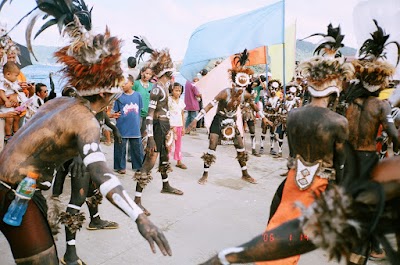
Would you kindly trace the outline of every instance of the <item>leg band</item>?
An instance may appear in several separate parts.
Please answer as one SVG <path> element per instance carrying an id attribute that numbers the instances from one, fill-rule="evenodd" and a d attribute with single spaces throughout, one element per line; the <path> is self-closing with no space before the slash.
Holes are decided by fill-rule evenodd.
<path id="1" fill-rule="evenodd" d="M 202 157 L 201 157 L 203 160 L 205 165 L 209 167 L 210 166 L 214 163 L 215 163 L 216 159 L 216 156 L 214 154 L 204 153 Z"/>
<path id="2" fill-rule="evenodd" d="M 97 191 L 93 196 L 86 198 L 86 201 L 89 207 L 94 207 L 100 204 L 101 204 L 103 197 L 99 191 L 97 189 Z"/>
<path id="3" fill-rule="evenodd" d="M 73 214 L 66 212 L 62 212 L 60 215 L 60 223 L 65 225 L 71 233 L 75 233 L 82 228 L 83 222 L 85 221 L 85 217 L 83 212 L 78 212 L 74 214 Z"/>
<path id="4" fill-rule="evenodd" d="M 166 174 L 172 172 L 171 164 L 168 162 L 164 162 L 159 166 L 158 171 L 159 172 L 162 174 Z"/>
<path id="5" fill-rule="evenodd" d="M 153 178 L 152 177 L 151 172 L 146 173 L 144 172 L 136 171 L 134 177 L 132 178 L 136 181 L 137 181 L 141 188 L 147 187 L 145 186 L 149 183 L 150 183 Z"/>
<path id="6" fill-rule="evenodd" d="M 248 160 L 249 159 L 248 154 L 247 152 L 238 152 L 237 155 L 236 159 L 238 160 L 241 165 L 246 163 Z"/>

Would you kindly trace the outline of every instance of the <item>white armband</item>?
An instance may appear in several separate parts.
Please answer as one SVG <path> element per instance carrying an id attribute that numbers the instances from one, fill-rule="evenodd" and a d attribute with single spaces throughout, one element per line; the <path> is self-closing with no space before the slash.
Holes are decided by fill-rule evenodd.
<path id="1" fill-rule="evenodd" d="M 232 264 L 228 262 L 226 258 L 226 255 L 233 253 L 238 253 L 243 251 L 245 249 L 242 247 L 235 247 L 231 248 L 225 249 L 218 253 L 218 258 L 221 264 L 226 265 Z"/>
<path id="2" fill-rule="evenodd" d="M 157 103 L 157 101 L 153 100 L 152 99 L 149 103 L 149 108 L 156 109 Z"/>
<path id="3" fill-rule="evenodd" d="M 199 121 L 201 119 L 205 116 L 206 112 L 203 108 L 195 118 L 195 120 Z"/>
<path id="4" fill-rule="evenodd" d="M 387 115 L 387 119 L 388 123 L 394 123 L 394 119 L 393 119 L 392 115 L 388 114 L 390 115 Z"/>
<path id="5" fill-rule="evenodd" d="M 146 127 L 147 136 L 149 137 L 153 137 L 153 124 L 147 124 Z"/>

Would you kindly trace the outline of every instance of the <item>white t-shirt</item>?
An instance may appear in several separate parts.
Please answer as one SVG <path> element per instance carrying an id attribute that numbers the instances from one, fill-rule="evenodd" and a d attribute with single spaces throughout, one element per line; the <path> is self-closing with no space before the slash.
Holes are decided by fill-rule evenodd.
<path id="1" fill-rule="evenodd" d="M 184 110 L 186 106 L 184 102 L 180 97 L 178 102 L 177 102 L 170 96 L 168 101 L 170 116 L 170 126 L 173 127 L 179 127 L 183 126 L 182 111 L 184 111 Z"/>

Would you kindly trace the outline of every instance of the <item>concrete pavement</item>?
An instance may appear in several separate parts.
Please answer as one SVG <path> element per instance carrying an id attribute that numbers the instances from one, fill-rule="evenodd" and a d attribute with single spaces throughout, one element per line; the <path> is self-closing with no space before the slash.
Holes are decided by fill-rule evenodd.
<path id="1" fill-rule="evenodd" d="M 137 231 L 136 224 L 105 200 L 100 206 L 100 214 L 103 219 L 115 221 L 120 224 L 120 228 L 115 230 L 89 231 L 84 228 L 78 233 L 77 240 L 78 255 L 89 265 L 166 264 L 197 264 L 206 260 L 220 250 L 247 242 L 264 231 L 269 212 L 269 206 L 276 189 L 283 179 L 280 175 L 286 168 L 286 161 L 283 157 L 276 159 L 267 154 L 257 158 L 251 155 L 248 164 L 249 173 L 259 182 L 255 185 L 242 181 L 240 169 L 233 146 L 218 146 L 216 163 L 210 168 L 208 183 L 203 186 L 196 183 L 202 174 L 203 164 L 200 158 L 209 146 L 205 129 L 197 129 L 196 135 L 186 135 L 183 139 L 183 162 L 188 166 L 187 171 L 175 167 L 176 162 L 172 161 L 173 171 L 169 176 L 171 185 L 183 190 L 185 194 L 181 196 L 161 194 L 161 177 L 156 168 L 153 171 L 153 180 L 143 192 L 143 204 L 152 214 L 149 218 L 165 233 L 173 252 L 173 257 L 163 257 L 159 250 L 153 255 L 148 244 Z M 321 249 L 301 256 L 299 265 L 314 264 L 340 264 L 333 261 L 329 262 L 325 253 Z M 4 237 L 0 234 L 0 260 L 2 265 L 14 264 L 9 247 Z M 133 173 L 128 164 L 127 175 L 117 175 L 128 192 L 133 197 L 136 183 L 132 180 Z M 65 238 L 63 233 L 58 236 L 57 246 L 60 258 L 65 252 Z M 103 146 L 109 166 L 113 168 L 113 146 Z M 67 178 L 65 193 L 61 198 L 64 204 L 68 204 L 70 184 Z M 86 218 L 89 219 L 87 207 L 83 206 Z M 249 133 L 246 135 L 247 148 L 250 141 Z M 269 138 L 264 146 L 269 150 Z M 284 157 L 288 155 L 287 146 L 284 150 Z M 259 142 L 260 133 L 257 128 L 257 141 Z M 388 264 L 385 262 L 375 263 L 371 262 L 367 264 Z M 84 225 L 88 226 L 88 219 Z"/>

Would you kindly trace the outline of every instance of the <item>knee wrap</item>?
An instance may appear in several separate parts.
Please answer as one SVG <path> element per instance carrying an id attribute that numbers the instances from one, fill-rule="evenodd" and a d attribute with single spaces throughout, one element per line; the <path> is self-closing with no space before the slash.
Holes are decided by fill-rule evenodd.
<path id="1" fill-rule="evenodd" d="M 96 190 L 95 194 L 93 196 L 86 198 L 86 201 L 89 207 L 94 207 L 100 204 L 101 204 L 103 197 L 99 191 L 100 190 Z"/>
<path id="2" fill-rule="evenodd" d="M 216 159 L 216 156 L 214 154 L 204 153 L 202 157 L 201 157 L 203 160 L 205 165 L 209 167 L 210 166 L 214 163 L 215 163 Z"/>
<path id="3" fill-rule="evenodd" d="M 238 163 L 246 163 L 249 159 L 248 153 L 246 152 L 238 152 L 237 155 L 236 159 L 240 162 Z"/>
<path id="4" fill-rule="evenodd" d="M 62 212 L 60 215 L 60 223 L 65 225 L 71 233 L 75 233 L 82 228 L 83 222 L 85 221 L 85 217 L 83 212 L 78 212 L 74 214 L 73 214 L 66 212 Z"/>
<path id="5" fill-rule="evenodd" d="M 49 197 L 47 200 L 48 208 L 47 215 L 47 219 L 52 233 L 55 240 L 57 240 L 56 236 L 60 231 L 59 218 L 62 207 L 62 203 L 58 197 Z"/>
<path id="6" fill-rule="evenodd" d="M 159 166 L 158 171 L 159 172 L 162 174 L 166 174 L 172 172 L 172 168 L 170 163 L 168 162 L 166 163 L 161 163 L 163 164 Z"/>
<path id="7" fill-rule="evenodd" d="M 149 183 L 150 183 L 153 178 L 152 177 L 151 172 L 146 173 L 144 172 L 136 171 L 134 177 L 133 177 L 135 181 L 137 181 L 141 188 L 143 188 Z"/>

